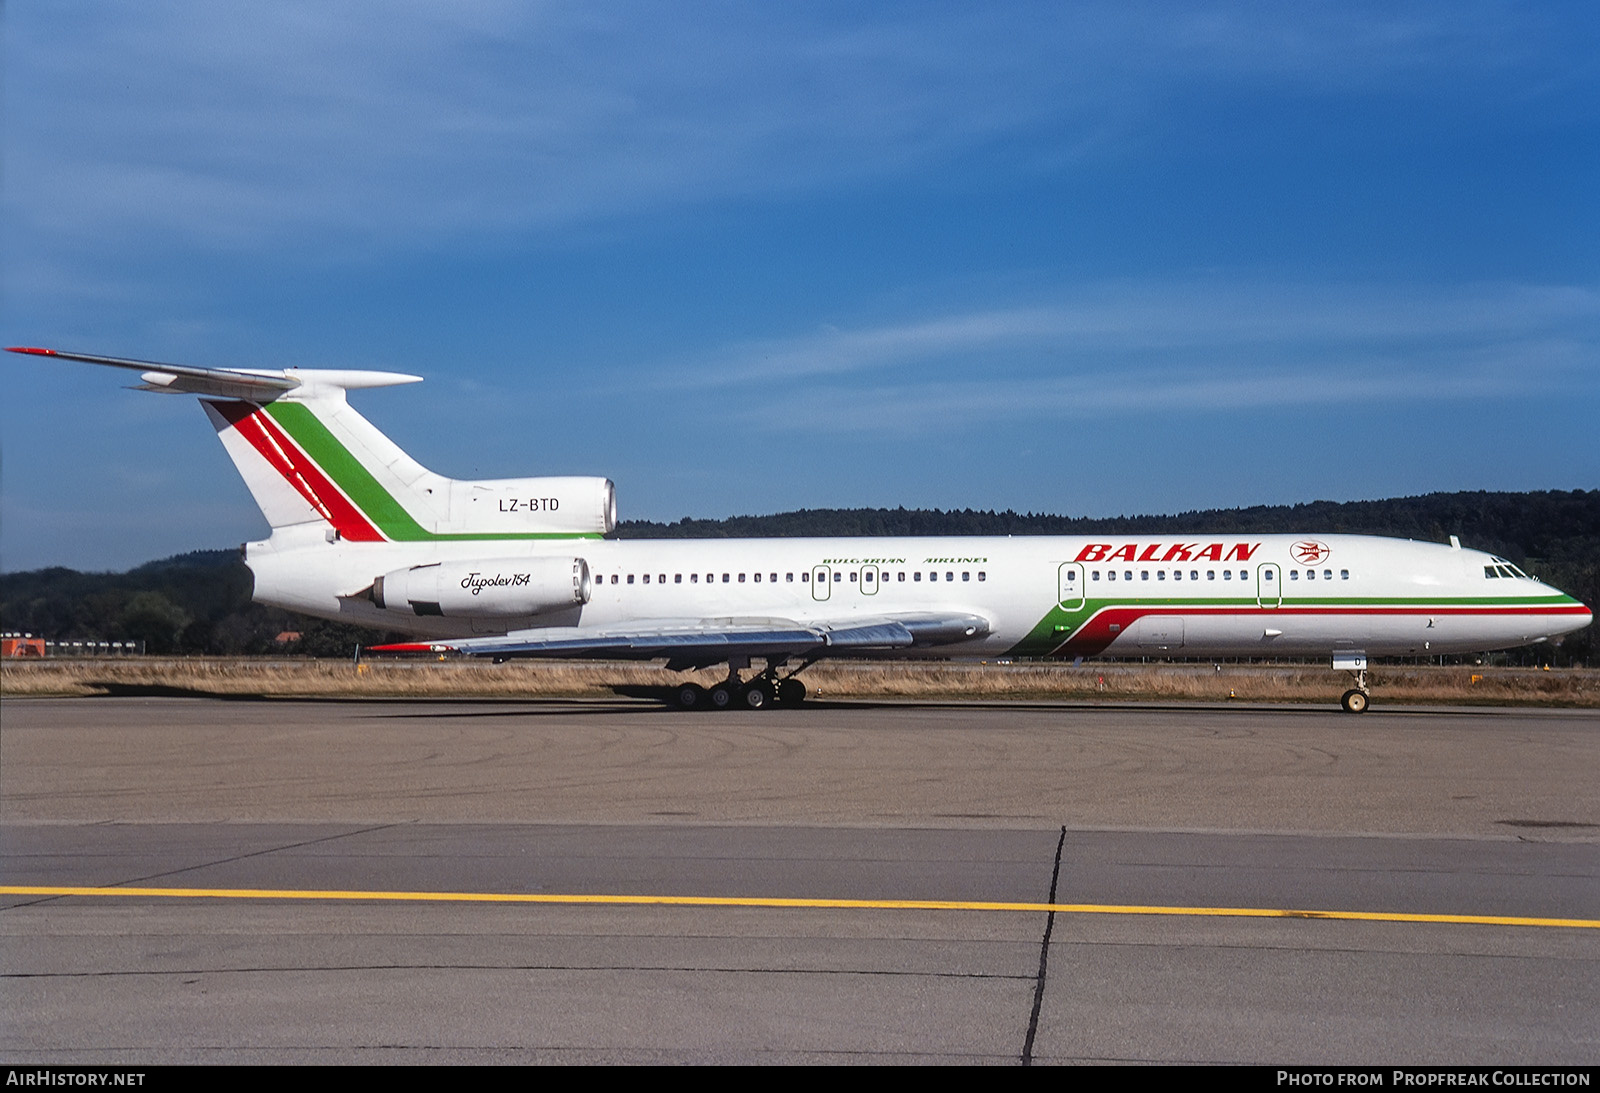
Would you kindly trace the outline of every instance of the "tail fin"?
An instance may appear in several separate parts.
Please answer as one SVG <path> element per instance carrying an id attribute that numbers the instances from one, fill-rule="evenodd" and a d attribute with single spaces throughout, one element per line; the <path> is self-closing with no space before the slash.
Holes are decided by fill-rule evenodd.
<path id="1" fill-rule="evenodd" d="M 225 448 L 272 529 L 318 521 L 326 523 L 339 538 L 352 541 L 384 541 L 389 538 L 351 495 L 358 485 L 347 472 L 343 490 L 322 466 L 338 467 L 352 460 L 338 458 L 341 445 L 298 441 L 281 421 L 283 408 L 291 404 L 201 400 L 204 407 Z M 297 419 L 320 420 L 315 408 L 300 402 L 288 416 L 295 420 L 301 434 L 311 433 L 316 441 L 323 439 Z M 401 457 L 424 475 L 428 473 L 400 453 Z M 311 452 L 321 449 L 320 462 Z"/>
<path id="2" fill-rule="evenodd" d="M 519 540 L 602 536 L 616 527 L 614 486 L 604 478 L 530 478 L 476 481 L 451 480 L 425 469 L 346 403 L 346 390 L 416 382 L 421 378 L 398 373 L 342 370 L 242 370 L 201 368 L 17 347 L 14 351 L 140 370 L 144 390 L 199 394 L 224 446 L 273 529 L 319 522 L 327 526 L 328 538 L 354 541 Z"/>

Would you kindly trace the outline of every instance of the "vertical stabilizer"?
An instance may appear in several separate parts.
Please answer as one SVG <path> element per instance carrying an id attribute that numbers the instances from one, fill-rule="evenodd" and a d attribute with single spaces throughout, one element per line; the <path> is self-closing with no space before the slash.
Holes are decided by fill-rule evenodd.
<path id="1" fill-rule="evenodd" d="M 614 488 L 607 478 L 553 477 L 465 481 L 448 479 L 423 467 L 349 405 L 342 390 L 321 387 L 306 395 L 299 391 L 271 401 L 205 400 L 208 415 L 270 524 L 275 528 L 320 521 L 346 541 L 529 540 L 603 535 L 615 527 Z"/>
<path id="2" fill-rule="evenodd" d="M 75 353 L 35 347 L 11 347 L 12 352 L 102 365 L 140 372 L 141 390 L 200 395 L 219 437 L 273 529 L 323 524 L 329 540 L 420 542 L 447 540 L 527 540 L 599 537 L 615 529 L 615 489 L 608 479 L 593 477 L 545 477 L 463 481 L 445 478 L 422 467 L 348 404 L 345 391 L 418 382 L 421 377 L 382 371 L 302 369 L 220 369 Z"/>

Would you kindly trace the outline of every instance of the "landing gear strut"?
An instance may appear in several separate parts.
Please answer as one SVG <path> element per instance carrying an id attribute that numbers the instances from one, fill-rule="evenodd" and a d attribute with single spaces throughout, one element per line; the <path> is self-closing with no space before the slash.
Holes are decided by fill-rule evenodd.
<path id="1" fill-rule="evenodd" d="M 1370 694 L 1367 678 L 1367 660 L 1365 655 L 1349 654 L 1335 656 L 1333 661 L 1334 669 L 1349 672 L 1355 685 L 1341 696 L 1340 705 L 1346 712 L 1359 714 L 1367 711 L 1370 701 Z"/>

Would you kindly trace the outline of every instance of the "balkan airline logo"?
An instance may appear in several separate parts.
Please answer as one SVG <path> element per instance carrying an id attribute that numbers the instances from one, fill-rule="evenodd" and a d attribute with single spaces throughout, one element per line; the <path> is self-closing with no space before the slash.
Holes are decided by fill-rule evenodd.
<path id="1" fill-rule="evenodd" d="M 1209 543 L 1158 543 L 1148 544 L 1130 543 L 1121 545 L 1101 543 L 1091 543 L 1084 547 L 1074 560 L 1078 562 L 1111 562 L 1115 561 L 1140 562 L 1237 561 L 1248 562 L 1259 548 L 1260 543 Z"/>
<path id="2" fill-rule="evenodd" d="M 1331 548 L 1323 542 L 1312 540 L 1304 540 L 1295 543 L 1290 550 L 1291 555 L 1295 561 L 1307 565 L 1315 565 L 1327 559 L 1331 554 Z"/>

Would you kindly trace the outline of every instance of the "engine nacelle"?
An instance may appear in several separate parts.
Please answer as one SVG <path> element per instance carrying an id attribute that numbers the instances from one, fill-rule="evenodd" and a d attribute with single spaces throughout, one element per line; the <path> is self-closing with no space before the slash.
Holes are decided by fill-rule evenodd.
<path id="1" fill-rule="evenodd" d="M 440 521 L 438 530 L 462 533 L 559 534 L 607 535 L 614 530 L 617 523 L 615 489 L 610 479 L 593 477 L 543 477 L 487 480 L 452 480 L 449 484 L 448 518 Z"/>
<path id="2" fill-rule="evenodd" d="M 591 596 L 591 578 L 585 559 L 568 557 L 523 557 L 436 563 L 393 571 L 375 579 L 367 596 L 379 609 L 456 618 L 506 618 L 530 616 L 586 604 Z"/>

